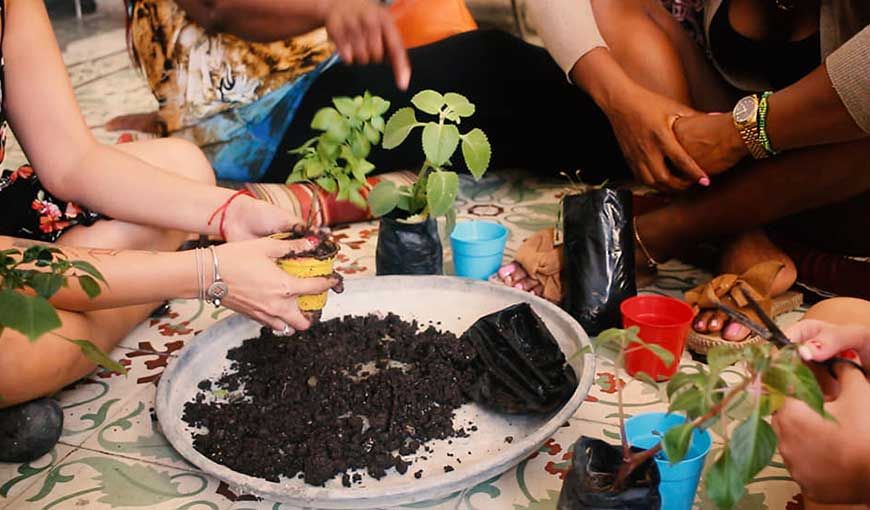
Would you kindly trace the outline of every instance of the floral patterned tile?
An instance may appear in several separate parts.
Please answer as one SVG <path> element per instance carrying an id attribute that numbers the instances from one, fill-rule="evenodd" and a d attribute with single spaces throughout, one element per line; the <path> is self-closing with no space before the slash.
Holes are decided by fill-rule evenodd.
<path id="1" fill-rule="evenodd" d="M 200 473 L 180 470 L 87 450 L 79 449 L 39 475 L 38 480 L 25 490 L 12 505 L 17 510 L 54 508 L 100 510 L 136 507 L 156 510 L 197 509 L 221 510 L 229 506 L 229 500 L 218 493 L 219 482 Z"/>
<path id="2" fill-rule="evenodd" d="M 13 502 L 18 499 L 34 484 L 38 481 L 38 475 L 63 462 L 76 448 L 62 444 L 57 444 L 53 450 L 39 459 L 29 463 L 18 464 L 8 463 L 0 463 L 0 508 L 18 508 L 17 504 L 13 507 Z"/>
<path id="3" fill-rule="evenodd" d="M 168 360 L 168 356 L 151 353 L 140 353 L 123 348 L 118 348 L 110 354 L 112 358 L 117 360 L 128 369 L 128 374 L 124 376 L 101 369 L 97 370 L 90 376 L 67 387 L 56 397 L 60 402 L 64 410 L 64 432 L 60 441 L 69 445 L 78 446 L 88 439 L 102 425 L 116 415 L 124 404 L 147 385 L 153 388 Z"/>

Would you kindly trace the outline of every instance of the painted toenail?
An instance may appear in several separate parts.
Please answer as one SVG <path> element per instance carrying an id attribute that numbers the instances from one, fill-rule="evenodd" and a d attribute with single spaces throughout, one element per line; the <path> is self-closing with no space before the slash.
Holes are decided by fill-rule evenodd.
<path id="1" fill-rule="evenodd" d="M 499 269 L 498 274 L 501 278 L 505 278 L 511 274 L 516 270 L 516 265 L 514 264 L 509 264 Z"/>
<path id="2" fill-rule="evenodd" d="M 730 338 L 736 338 L 740 336 L 743 332 L 742 328 L 739 324 L 735 323 L 731 323 L 726 326 L 724 331 L 724 335 Z"/>

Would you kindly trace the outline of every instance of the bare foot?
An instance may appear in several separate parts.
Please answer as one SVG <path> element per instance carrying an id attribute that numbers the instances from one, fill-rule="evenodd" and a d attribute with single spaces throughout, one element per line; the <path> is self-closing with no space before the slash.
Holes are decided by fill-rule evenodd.
<path id="1" fill-rule="evenodd" d="M 791 259 L 771 241 L 762 230 L 753 230 L 738 237 L 724 250 L 720 263 L 720 273 L 725 274 L 741 274 L 758 263 L 770 260 L 779 260 L 784 264 L 784 268 L 777 276 L 771 288 L 771 296 L 778 296 L 784 293 L 795 283 L 797 275 L 796 267 Z M 742 325 L 727 320 L 726 315 L 720 311 L 703 311 L 696 317 L 693 327 L 698 333 L 715 333 L 720 332 L 723 339 L 731 341 L 741 341 L 749 335 L 750 331 Z"/>

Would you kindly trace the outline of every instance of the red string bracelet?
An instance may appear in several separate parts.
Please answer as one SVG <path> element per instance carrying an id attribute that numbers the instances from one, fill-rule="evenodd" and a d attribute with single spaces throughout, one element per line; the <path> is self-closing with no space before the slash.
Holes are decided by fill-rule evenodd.
<path id="1" fill-rule="evenodd" d="M 222 239 L 226 241 L 227 240 L 224 227 L 226 216 L 226 212 L 232 201 L 238 197 L 243 195 L 255 198 L 253 194 L 248 189 L 243 189 L 236 192 L 232 195 L 219 207 L 213 212 L 208 221 L 207 225 L 211 226 L 216 217 L 220 213 L 221 215 L 219 225 L 219 233 Z"/>

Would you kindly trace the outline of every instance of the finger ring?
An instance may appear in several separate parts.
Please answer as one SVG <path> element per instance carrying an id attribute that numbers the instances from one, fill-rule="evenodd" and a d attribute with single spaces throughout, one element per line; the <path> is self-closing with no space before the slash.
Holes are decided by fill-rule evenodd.
<path id="1" fill-rule="evenodd" d="M 282 331 L 283 336 L 288 336 L 292 334 L 294 332 L 293 331 L 290 326 L 285 324 L 285 325 Z"/>

